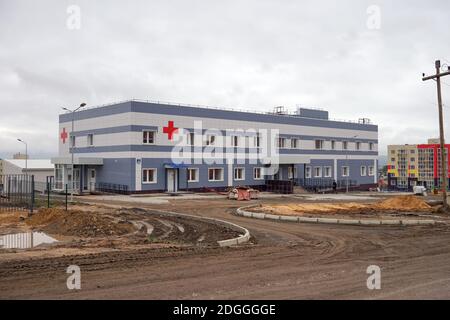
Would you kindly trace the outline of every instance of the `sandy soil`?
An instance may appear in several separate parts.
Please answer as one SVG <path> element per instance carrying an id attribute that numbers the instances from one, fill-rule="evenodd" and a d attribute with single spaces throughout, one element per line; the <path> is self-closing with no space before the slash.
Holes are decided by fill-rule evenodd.
<path id="1" fill-rule="evenodd" d="M 291 216 L 324 216 L 328 215 L 348 217 L 362 216 L 369 217 L 367 216 L 387 219 L 402 215 L 416 215 L 421 214 L 425 216 L 428 214 L 437 213 L 438 207 L 433 207 L 428 204 L 421 198 L 414 196 L 400 196 L 381 200 L 372 203 L 352 202 L 341 203 L 337 202 L 296 203 L 287 201 L 282 204 L 266 204 L 258 207 L 250 208 L 249 211 Z"/>
<path id="2" fill-rule="evenodd" d="M 152 205 L 153 208 L 164 209 L 224 219 L 241 225 L 249 229 L 254 238 L 251 244 L 235 248 L 193 247 L 175 247 L 111 251 L 81 255 L 61 256 L 56 258 L 30 257 L 19 260 L 0 262 L 0 298 L 91 299 L 115 298 L 120 299 L 142 298 L 147 299 L 320 299 L 450 298 L 450 230 L 446 225 L 413 227 L 379 227 L 375 228 L 303 224 L 296 224 L 250 219 L 233 215 L 234 210 L 243 204 L 228 200 L 192 201 L 186 202 L 177 200 L 163 205 Z M 78 264 L 82 271 L 82 291 L 67 291 L 65 268 L 70 264 Z M 382 290 L 371 291 L 366 288 L 366 267 L 376 264 L 382 268 Z M 277 203 L 271 199 L 270 204 L 281 204 L 286 201 L 282 199 Z"/>

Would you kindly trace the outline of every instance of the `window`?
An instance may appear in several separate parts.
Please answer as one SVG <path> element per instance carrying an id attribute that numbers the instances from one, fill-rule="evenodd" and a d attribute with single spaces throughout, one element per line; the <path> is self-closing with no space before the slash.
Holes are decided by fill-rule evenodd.
<path id="1" fill-rule="evenodd" d="M 239 137 L 237 136 L 231 136 L 231 145 L 234 147 L 238 147 L 239 145 Z"/>
<path id="2" fill-rule="evenodd" d="M 298 174 L 297 167 L 294 167 L 293 170 L 293 174 L 295 179 L 298 178 Z"/>
<path id="3" fill-rule="evenodd" d="M 368 175 L 370 176 L 374 176 L 375 174 L 374 170 L 374 166 L 369 166 L 368 169 Z"/>
<path id="4" fill-rule="evenodd" d="M 142 178 L 143 183 L 148 184 L 153 184 L 157 182 L 157 169 L 143 169 L 143 174 Z"/>
<path id="5" fill-rule="evenodd" d="M 369 145 L 369 150 L 372 151 L 374 150 L 374 143 L 370 142 Z"/>
<path id="6" fill-rule="evenodd" d="M 197 168 L 188 168 L 187 172 L 187 176 L 188 182 L 197 182 L 199 181 L 199 177 L 198 173 L 199 169 Z"/>
<path id="7" fill-rule="evenodd" d="M 366 176 L 367 174 L 367 167 L 365 166 L 361 166 L 360 171 L 361 176 Z"/>
<path id="8" fill-rule="evenodd" d="M 261 138 L 259 136 L 255 136 L 254 139 L 254 147 L 259 148 L 261 144 Z"/>
<path id="9" fill-rule="evenodd" d="M 293 173 L 293 169 L 290 165 L 288 168 L 288 179 L 293 179 L 294 175 Z"/>
<path id="10" fill-rule="evenodd" d="M 357 142 L 355 143 L 356 149 L 356 150 L 360 150 L 361 148 L 361 142 Z"/>
<path id="11" fill-rule="evenodd" d="M 255 167 L 254 170 L 254 180 L 264 180 L 262 173 L 262 168 L 259 167 Z"/>
<path id="12" fill-rule="evenodd" d="M 342 149 L 344 150 L 348 150 L 348 142 L 347 141 L 343 141 L 342 144 Z"/>
<path id="13" fill-rule="evenodd" d="M 314 170 L 314 176 L 315 178 L 319 178 L 322 177 L 322 167 L 315 167 Z"/>
<path id="14" fill-rule="evenodd" d="M 329 166 L 325 167 L 324 168 L 324 177 L 329 178 L 330 178 L 332 174 L 331 167 Z"/>
<path id="15" fill-rule="evenodd" d="M 208 170 L 208 180 L 211 181 L 223 181 L 223 169 L 221 168 L 211 168 L 209 169 Z"/>
<path id="16" fill-rule="evenodd" d="M 349 175 L 349 167 L 347 166 L 343 166 L 341 169 L 341 175 L 344 177 L 348 177 Z"/>
<path id="17" fill-rule="evenodd" d="M 305 169 L 305 176 L 306 178 L 310 178 L 312 177 L 311 174 L 311 167 L 309 166 L 308 165 Z"/>
<path id="18" fill-rule="evenodd" d="M 72 148 L 76 147 L 76 137 L 74 136 L 70 136 L 70 145 Z"/>
<path id="19" fill-rule="evenodd" d="M 216 137 L 213 135 L 207 135 L 206 144 L 208 146 L 214 146 L 215 144 Z"/>
<path id="20" fill-rule="evenodd" d="M 391 162 L 395 162 L 395 158 L 391 158 Z"/>
<path id="21" fill-rule="evenodd" d="M 298 139 L 294 138 L 292 138 L 291 141 L 291 148 L 293 149 L 297 149 L 298 147 Z"/>
<path id="22" fill-rule="evenodd" d="M 410 170 L 415 170 L 416 168 L 416 166 L 414 165 L 410 165 Z"/>
<path id="23" fill-rule="evenodd" d="M 324 141 L 322 140 L 315 140 L 315 149 L 320 150 L 322 150 L 323 149 Z"/>
<path id="24" fill-rule="evenodd" d="M 94 144 L 94 138 L 93 134 L 88 134 L 87 137 L 87 145 L 89 146 L 93 146 Z"/>
<path id="25" fill-rule="evenodd" d="M 331 149 L 334 150 L 336 149 L 336 141 L 332 140 L 331 143 Z"/>
<path id="26" fill-rule="evenodd" d="M 193 146 L 195 142 L 195 134 L 192 132 L 188 132 L 187 135 L 187 144 L 191 146 Z"/>
<path id="27" fill-rule="evenodd" d="M 285 148 L 286 140 L 285 138 L 278 138 L 278 148 Z"/>
<path id="28" fill-rule="evenodd" d="M 235 168 L 234 171 L 234 180 L 245 180 L 245 172 L 244 168 Z"/>
<path id="29" fill-rule="evenodd" d="M 155 142 L 155 131 L 151 131 L 145 130 L 143 132 L 143 144 L 154 144 Z"/>
<path id="30" fill-rule="evenodd" d="M 410 160 L 411 162 L 415 162 L 415 158 L 410 158 Z"/>

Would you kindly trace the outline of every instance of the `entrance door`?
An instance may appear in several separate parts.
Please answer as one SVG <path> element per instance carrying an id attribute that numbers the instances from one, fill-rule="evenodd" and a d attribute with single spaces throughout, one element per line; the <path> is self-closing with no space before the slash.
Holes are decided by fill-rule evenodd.
<path id="1" fill-rule="evenodd" d="M 95 191 L 96 181 L 96 170 L 94 169 L 89 169 L 88 176 L 88 181 L 89 185 L 88 187 L 90 192 L 94 192 Z"/>
<path id="2" fill-rule="evenodd" d="M 177 174 L 177 170 L 175 169 L 167 169 L 167 192 L 177 192 L 178 187 Z"/>

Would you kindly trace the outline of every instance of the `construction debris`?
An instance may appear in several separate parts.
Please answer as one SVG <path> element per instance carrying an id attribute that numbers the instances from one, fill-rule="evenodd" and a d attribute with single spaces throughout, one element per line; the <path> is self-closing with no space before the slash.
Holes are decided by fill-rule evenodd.
<path id="1" fill-rule="evenodd" d="M 249 187 L 238 187 L 231 189 L 228 193 L 228 198 L 240 201 L 248 201 L 252 199 L 258 199 L 259 197 L 259 191 L 251 188 Z"/>

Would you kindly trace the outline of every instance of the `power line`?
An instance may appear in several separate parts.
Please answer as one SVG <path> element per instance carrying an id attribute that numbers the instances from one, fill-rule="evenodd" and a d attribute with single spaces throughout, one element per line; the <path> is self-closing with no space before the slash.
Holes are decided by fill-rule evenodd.
<path id="1" fill-rule="evenodd" d="M 448 72 L 441 72 L 441 61 L 437 60 L 435 63 L 436 74 L 432 76 L 425 77 L 425 73 L 422 80 L 425 81 L 433 79 L 436 79 L 439 116 L 440 141 L 441 161 L 442 170 L 441 171 L 441 178 L 443 201 L 443 210 L 446 211 L 449 209 L 447 201 L 447 162 L 445 156 L 445 137 L 444 132 L 443 109 L 443 105 L 441 91 L 441 78 L 445 76 L 450 75 L 450 67 Z"/>

